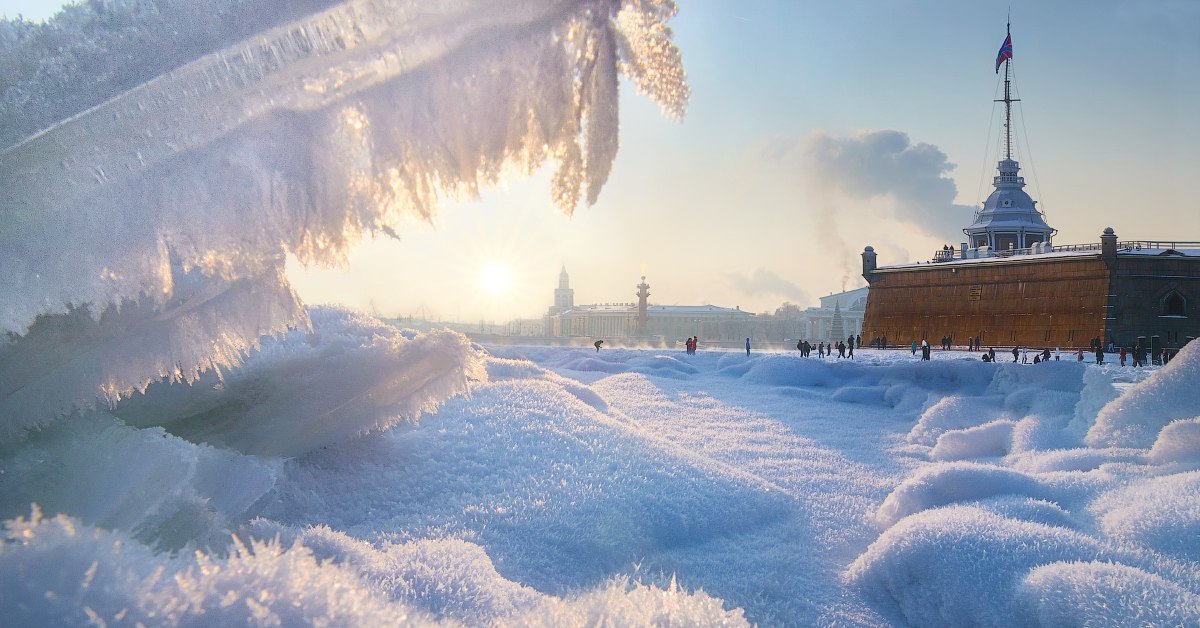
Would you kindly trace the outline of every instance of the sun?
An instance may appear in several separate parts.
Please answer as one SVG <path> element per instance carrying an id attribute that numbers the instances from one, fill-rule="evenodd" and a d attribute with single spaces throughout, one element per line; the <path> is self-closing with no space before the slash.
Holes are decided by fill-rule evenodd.
<path id="1" fill-rule="evenodd" d="M 490 294 L 497 295 L 504 293 L 508 290 L 512 283 L 512 275 L 508 265 L 499 261 L 488 261 L 481 269 L 479 275 L 479 281 L 484 290 Z"/>

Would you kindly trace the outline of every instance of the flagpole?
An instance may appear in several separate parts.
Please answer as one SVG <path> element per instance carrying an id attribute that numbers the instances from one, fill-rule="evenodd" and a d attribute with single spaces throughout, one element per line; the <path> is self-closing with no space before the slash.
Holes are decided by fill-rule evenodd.
<path id="1" fill-rule="evenodd" d="M 1008 55 L 1004 60 L 1005 69 L 1004 90 L 1004 98 L 995 102 L 1003 102 L 1005 106 L 1005 160 L 1011 160 L 1011 143 L 1012 138 L 1011 115 L 1011 103 L 1020 100 L 1011 98 L 1010 83 L 1010 66 L 1012 59 L 1011 50 Z M 1006 37 L 1005 41 L 1006 45 L 1011 46 L 1011 21 L 1006 24 Z"/>

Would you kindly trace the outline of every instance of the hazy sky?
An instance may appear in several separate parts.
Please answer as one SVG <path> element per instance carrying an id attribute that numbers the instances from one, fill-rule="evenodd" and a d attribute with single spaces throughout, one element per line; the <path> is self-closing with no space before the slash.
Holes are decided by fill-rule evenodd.
<path id="1" fill-rule="evenodd" d="M 507 189 L 487 192 L 479 202 L 445 205 L 436 225 L 401 229 L 402 241 L 374 241 L 359 246 L 348 270 L 293 270 L 290 275 L 306 302 L 343 302 L 381 313 L 470 321 L 540 316 L 552 302 L 559 270 L 566 264 L 577 303 L 631 301 L 644 267 L 654 303 L 735 305 L 753 311 L 772 310 L 785 300 L 811 306 L 820 295 L 862 285 L 859 253 L 867 243 L 876 247 L 881 265 L 929 258 L 944 243 L 960 244 L 974 208 L 990 193 L 1000 135 L 999 78 L 992 71 L 1009 4 L 955 2 L 681 0 L 673 25 L 693 91 L 684 122 L 673 123 L 623 83 L 621 150 L 598 203 L 566 218 L 550 204 L 548 174 L 510 183 Z M 1188 0 L 1055 2 L 1013 0 L 1011 4 L 1018 111 L 1019 157 L 1030 192 L 1058 232 L 1058 244 L 1094 242 L 1107 225 L 1125 239 L 1200 239 L 1200 210 L 1193 184 L 1200 169 L 1200 36 L 1200 3 Z M 482 288 L 479 273 L 489 261 L 511 269 L 512 285 L 494 294 Z M 0 0 L 0 12 L 38 17 L 49 3 Z"/>

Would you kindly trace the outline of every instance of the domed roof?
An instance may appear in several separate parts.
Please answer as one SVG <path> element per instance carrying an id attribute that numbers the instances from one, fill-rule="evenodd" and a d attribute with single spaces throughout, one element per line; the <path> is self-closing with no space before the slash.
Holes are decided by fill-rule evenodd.
<path id="1" fill-rule="evenodd" d="M 1003 229 L 1007 231 L 1015 229 L 1029 233 L 1044 233 L 1047 240 L 1054 230 L 1047 223 L 1043 215 L 1036 207 L 1036 202 L 1024 190 L 1024 179 L 1018 175 L 1020 165 L 1014 159 L 1002 159 L 998 165 L 999 174 L 994 179 L 995 190 L 985 201 L 981 210 L 977 212 L 973 224 L 963 230 L 968 235 L 974 235 L 994 229 Z"/>

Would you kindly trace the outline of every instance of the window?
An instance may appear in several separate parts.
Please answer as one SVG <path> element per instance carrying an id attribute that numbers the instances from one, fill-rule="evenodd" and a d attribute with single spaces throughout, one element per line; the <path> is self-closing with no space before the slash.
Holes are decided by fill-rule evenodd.
<path id="1" fill-rule="evenodd" d="M 1182 295 L 1177 291 L 1173 290 L 1164 297 L 1161 303 L 1161 316 L 1168 316 L 1185 317 L 1186 303 Z"/>

